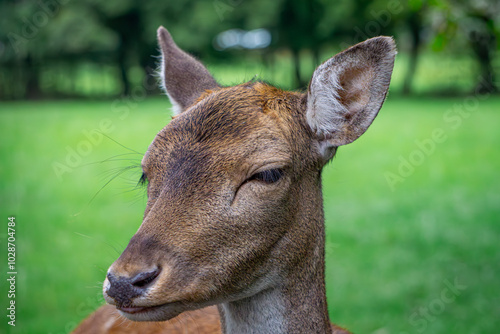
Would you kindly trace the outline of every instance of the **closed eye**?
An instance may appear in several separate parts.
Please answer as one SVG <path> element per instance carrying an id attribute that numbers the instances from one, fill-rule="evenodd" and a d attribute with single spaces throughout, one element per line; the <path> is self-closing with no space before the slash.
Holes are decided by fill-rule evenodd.
<path id="1" fill-rule="evenodd" d="M 247 182 L 252 181 L 258 181 L 263 182 L 269 184 L 278 182 L 284 175 L 284 171 L 279 168 L 275 168 L 277 169 L 271 169 L 262 171 L 254 174 L 249 178 L 248 177 Z"/>
<path id="2" fill-rule="evenodd" d="M 255 173 L 243 182 L 236 190 L 234 196 L 231 201 L 231 206 L 236 200 L 238 194 L 245 184 L 253 182 L 260 183 L 268 185 L 276 183 L 282 179 L 285 174 L 284 170 L 280 168 L 276 168 L 274 169 L 270 169 Z"/>

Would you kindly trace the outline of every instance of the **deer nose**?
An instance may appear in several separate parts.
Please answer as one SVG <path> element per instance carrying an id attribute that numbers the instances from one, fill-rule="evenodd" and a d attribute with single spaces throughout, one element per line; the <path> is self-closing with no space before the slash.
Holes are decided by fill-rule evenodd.
<path id="1" fill-rule="evenodd" d="M 109 297 L 113 298 L 118 305 L 127 305 L 132 304 L 133 298 L 143 295 L 160 273 L 161 269 L 160 268 L 156 268 L 146 272 L 139 273 L 132 277 L 116 275 L 113 271 L 108 271 L 107 277 L 109 284 L 106 289 L 106 293 Z"/>

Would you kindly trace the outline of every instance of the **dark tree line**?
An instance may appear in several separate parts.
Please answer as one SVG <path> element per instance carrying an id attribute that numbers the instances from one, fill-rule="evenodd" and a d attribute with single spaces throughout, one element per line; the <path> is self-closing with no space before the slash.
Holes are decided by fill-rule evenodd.
<path id="1" fill-rule="evenodd" d="M 272 33 L 273 43 L 260 54 L 271 67 L 279 51 L 286 50 L 291 54 L 295 69 L 295 87 L 305 87 L 310 77 L 309 70 L 301 67 L 304 62 L 301 58 L 304 51 L 309 52 L 312 60 L 311 69 L 319 63 L 322 50 L 329 47 L 339 50 L 367 38 L 379 35 L 391 35 L 396 37 L 401 52 L 409 56 L 408 66 L 402 91 L 411 94 L 413 77 L 418 70 L 420 53 L 431 49 L 435 52 L 450 51 L 473 57 L 478 65 L 478 91 L 488 93 L 497 91 L 494 62 L 499 48 L 500 3 L 495 0 L 472 1 L 464 0 L 419 0 L 405 1 L 339 0 L 334 2 L 325 0 L 279 0 L 271 2 L 266 0 L 163 1 L 115 0 L 104 1 L 94 0 L 42 0 L 37 2 L 26 0 L 0 1 L 0 98 L 38 98 L 44 94 L 46 72 L 53 69 L 69 77 L 65 85 L 71 86 L 71 76 L 77 75 L 77 69 L 83 64 L 103 64 L 115 70 L 120 80 L 119 94 L 130 95 L 133 80 L 130 76 L 130 68 L 140 68 L 144 76 L 152 76 L 156 61 L 152 55 L 158 54 L 155 37 L 158 25 L 167 25 L 176 39 L 182 40 L 182 46 L 199 57 L 228 61 L 236 53 L 216 51 L 211 43 L 217 34 L 231 28 L 246 29 L 266 28 Z"/>

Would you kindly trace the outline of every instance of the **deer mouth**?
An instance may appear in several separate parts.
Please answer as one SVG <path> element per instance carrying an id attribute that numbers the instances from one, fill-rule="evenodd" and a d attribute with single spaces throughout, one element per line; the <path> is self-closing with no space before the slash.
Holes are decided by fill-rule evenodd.
<path id="1" fill-rule="evenodd" d="M 122 315 L 129 319 L 133 321 L 165 321 L 170 319 L 185 311 L 185 307 L 184 307 L 179 303 L 167 303 L 162 305 L 140 307 L 136 306 L 116 306 L 117 310 L 119 310 Z"/>
<path id="2" fill-rule="evenodd" d="M 150 310 L 157 307 L 154 306 L 152 307 L 117 307 L 118 310 L 123 312 L 132 314 L 144 312 Z"/>

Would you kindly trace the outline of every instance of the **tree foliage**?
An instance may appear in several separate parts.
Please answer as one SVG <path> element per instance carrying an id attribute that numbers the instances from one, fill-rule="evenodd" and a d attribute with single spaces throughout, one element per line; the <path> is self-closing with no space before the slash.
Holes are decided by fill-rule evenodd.
<path id="1" fill-rule="evenodd" d="M 411 90 L 412 78 L 418 68 L 419 53 L 427 49 L 436 52 L 452 51 L 472 57 L 477 60 L 479 92 L 495 92 L 494 59 L 499 49 L 500 3 L 496 0 L 409 0 L 339 0 L 334 2 L 327 0 L 278 0 L 271 2 L 266 0 L 160 1 L 119 0 L 42 0 L 38 1 L 20 0 L 0 1 L 0 97 L 9 98 L 40 97 L 44 70 L 63 67 L 71 83 L 71 73 L 83 63 L 106 64 L 115 69 L 121 80 L 121 94 L 129 94 L 131 89 L 130 68 L 140 68 L 145 76 L 152 75 L 156 60 L 152 55 L 157 54 L 156 31 L 159 25 L 165 25 L 184 48 L 198 56 L 228 61 L 234 53 L 216 51 L 211 43 L 219 32 L 234 28 L 248 30 L 266 27 L 273 35 L 273 44 L 261 53 L 268 62 L 275 55 L 287 49 L 295 64 L 296 87 L 305 87 L 309 78 L 300 67 L 303 51 L 308 50 L 315 64 L 319 63 L 321 51 L 326 48 L 339 50 L 375 35 L 391 35 L 396 37 L 400 51 L 409 55 L 409 62 L 404 89 L 408 94 Z"/>

